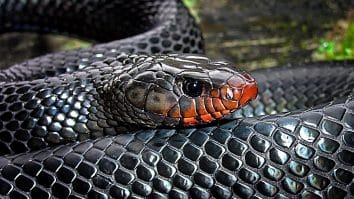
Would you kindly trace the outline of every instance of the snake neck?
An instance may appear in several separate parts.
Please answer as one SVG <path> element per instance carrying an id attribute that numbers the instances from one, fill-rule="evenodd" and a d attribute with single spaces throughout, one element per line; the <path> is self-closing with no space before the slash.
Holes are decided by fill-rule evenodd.
<path id="1" fill-rule="evenodd" d="M 155 63 L 154 56 L 140 55 L 129 55 L 123 54 L 117 60 L 105 60 L 102 64 L 107 66 L 98 66 L 102 68 L 106 68 L 105 72 L 99 75 L 99 77 L 95 79 L 94 87 L 96 88 L 99 99 L 99 103 L 106 113 L 110 115 L 109 117 L 115 121 L 124 125 L 134 127 L 132 126 L 156 128 L 158 124 L 154 118 L 144 109 L 147 103 L 145 99 L 149 90 L 150 84 L 143 81 L 148 81 L 145 76 L 141 79 L 138 80 L 138 85 L 134 84 L 136 78 L 144 71 L 153 74 L 153 71 L 148 71 Z M 128 94 L 133 90 L 138 90 L 140 93 L 135 93 L 135 97 Z M 93 70 L 96 70 L 97 66 L 93 66 Z M 128 95 L 132 97 L 127 97 Z"/>

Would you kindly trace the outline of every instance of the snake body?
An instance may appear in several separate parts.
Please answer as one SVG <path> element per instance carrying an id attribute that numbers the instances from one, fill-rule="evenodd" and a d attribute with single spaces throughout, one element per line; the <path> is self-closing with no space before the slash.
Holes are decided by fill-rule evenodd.
<path id="1" fill-rule="evenodd" d="M 80 3 L 68 1 L 5 0 L 0 2 L 0 32 L 17 31 L 57 32 L 78 35 L 102 41 L 118 40 L 83 49 L 46 55 L 13 66 L 0 72 L 1 87 L 0 98 L 0 152 L 5 155 L 0 157 L 0 197 L 5 198 L 172 198 L 261 198 L 268 197 L 287 198 L 291 197 L 314 198 L 351 198 L 354 194 L 354 101 L 352 97 L 354 85 L 353 62 L 324 62 L 252 72 L 252 76 L 232 70 L 227 62 L 213 61 L 203 56 L 189 55 L 150 55 L 156 53 L 203 53 L 202 34 L 180 1 L 117 1 L 91 0 Z M 177 100 L 161 110 L 147 99 L 152 90 L 155 94 L 153 99 L 162 99 L 167 91 L 181 92 L 177 99 L 183 98 L 186 85 L 199 84 L 191 80 L 202 80 L 203 88 L 197 96 L 202 95 L 205 103 L 210 95 L 215 100 L 209 108 L 196 99 L 182 102 Z M 256 93 L 254 77 L 259 85 L 259 98 L 232 114 L 232 119 L 218 121 L 201 127 L 170 128 L 178 124 L 187 125 L 214 120 L 247 103 Z M 124 95 L 120 95 L 121 82 L 125 82 Z M 171 103 L 171 96 L 163 101 Z M 128 101 L 135 106 L 124 106 Z M 209 93 L 209 87 L 218 88 Z M 144 93 L 148 84 L 149 94 Z M 237 101 L 236 105 L 225 100 Z"/>

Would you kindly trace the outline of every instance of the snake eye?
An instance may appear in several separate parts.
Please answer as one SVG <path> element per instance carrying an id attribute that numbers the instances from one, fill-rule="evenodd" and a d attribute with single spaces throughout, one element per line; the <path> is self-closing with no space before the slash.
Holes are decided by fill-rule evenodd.
<path id="1" fill-rule="evenodd" d="M 182 88 L 184 93 L 187 95 L 191 97 L 195 97 L 199 96 L 203 93 L 205 85 L 206 84 L 202 81 L 193 79 L 187 79 L 183 82 L 183 86 Z"/>

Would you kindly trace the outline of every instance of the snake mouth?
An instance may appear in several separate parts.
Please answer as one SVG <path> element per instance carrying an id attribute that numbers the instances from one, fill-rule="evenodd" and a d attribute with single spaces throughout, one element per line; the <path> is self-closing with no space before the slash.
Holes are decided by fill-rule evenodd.
<path id="1" fill-rule="evenodd" d="M 213 122 L 214 120 L 219 119 L 233 112 L 246 105 L 257 97 L 258 91 L 257 83 L 254 78 L 247 73 L 243 72 L 244 73 L 238 73 L 231 75 L 221 87 L 211 89 L 209 96 L 200 97 L 195 100 L 196 112 L 198 114 L 191 117 L 183 117 L 183 126 L 192 126 L 200 124 Z"/>
<path id="2" fill-rule="evenodd" d="M 229 109 L 235 109 L 235 110 L 246 105 L 252 100 L 254 100 L 257 96 L 258 92 L 258 88 L 257 83 L 253 77 L 247 73 L 244 72 L 240 75 L 235 75 L 228 80 L 228 84 L 231 88 L 232 86 L 233 94 L 233 100 L 239 102 L 239 107 L 232 107 Z"/>

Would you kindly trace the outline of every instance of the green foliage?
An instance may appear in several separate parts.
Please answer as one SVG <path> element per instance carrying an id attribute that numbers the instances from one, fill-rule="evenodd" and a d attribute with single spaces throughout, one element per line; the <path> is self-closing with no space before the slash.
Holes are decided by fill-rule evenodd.
<path id="1" fill-rule="evenodd" d="M 63 41 L 62 46 L 60 46 L 60 50 L 68 50 L 78 48 L 86 48 L 91 46 L 92 44 L 92 43 L 85 41 L 77 39 L 71 39 L 69 40 Z"/>
<path id="2" fill-rule="evenodd" d="M 317 53 L 316 57 L 320 57 L 318 58 L 327 60 L 336 59 L 334 60 L 348 59 L 354 59 L 354 22 L 350 22 L 348 26 L 343 35 L 341 35 L 341 38 L 337 39 L 320 39 L 319 45 L 316 55 Z"/>
<path id="3" fill-rule="evenodd" d="M 183 0 L 184 4 L 189 8 L 191 8 L 196 7 L 198 0 Z"/>
<path id="4" fill-rule="evenodd" d="M 198 23 L 200 20 L 200 18 L 198 12 L 198 5 L 200 1 L 201 0 L 183 0 L 184 5 L 187 7 L 195 18 Z"/>
<path id="5" fill-rule="evenodd" d="M 333 57 L 335 53 L 335 49 L 336 43 L 337 42 L 326 39 L 320 39 L 320 43 L 318 48 L 318 52 L 321 54 L 325 54 L 327 56 Z"/>

